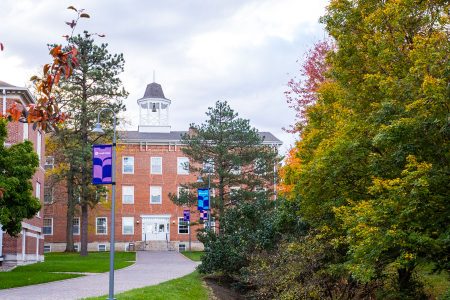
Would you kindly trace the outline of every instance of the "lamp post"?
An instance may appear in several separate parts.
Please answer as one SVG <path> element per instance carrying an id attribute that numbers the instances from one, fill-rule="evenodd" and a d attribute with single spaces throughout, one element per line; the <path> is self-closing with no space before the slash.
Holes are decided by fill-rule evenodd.
<path id="1" fill-rule="evenodd" d="M 208 172 L 208 193 L 209 201 L 208 218 L 208 223 L 207 227 L 210 232 L 211 229 L 211 204 L 212 204 L 210 192 L 211 190 L 210 180 L 211 174 L 212 173 Z M 199 183 L 203 183 L 204 182 L 201 176 L 198 176 L 197 182 Z"/>
<path id="2" fill-rule="evenodd" d="M 110 240 L 110 260 L 109 283 L 109 295 L 108 300 L 114 300 L 114 266 L 115 244 L 115 204 L 116 182 L 115 183 L 116 176 L 116 172 L 115 168 L 116 162 L 116 115 L 114 111 L 110 108 L 105 108 L 99 111 L 98 116 L 97 123 L 92 131 L 94 133 L 103 134 L 104 132 L 100 123 L 100 117 L 101 113 L 107 110 L 111 111 L 113 114 L 113 133 L 112 156 L 111 169 L 112 189 L 111 211 Z"/>

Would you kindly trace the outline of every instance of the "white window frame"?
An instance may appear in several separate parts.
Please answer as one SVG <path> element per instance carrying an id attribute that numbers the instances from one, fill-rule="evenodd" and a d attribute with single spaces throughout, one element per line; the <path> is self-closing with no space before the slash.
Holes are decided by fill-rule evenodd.
<path id="1" fill-rule="evenodd" d="M 242 171 L 242 169 L 241 165 L 236 165 L 232 167 L 230 171 L 231 174 L 236 175 L 241 175 Z"/>
<path id="2" fill-rule="evenodd" d="M 150 204 L 162 204 L 162 186 L 150 186 L 150 199 L 149 197 Z M 154 193 L 157 191 L 159 190 L 159 194 L 160 200 L 159 202 L 152 202 L 152 196 L 156 194 Z"/>
<path id="3" fill-rule="evenodd" d="M 106 244 L 98 244 L 98 252 L 106 252 L 107 250 Z M 100 247 L 104 247 L 104 250 L 100 250 Z"/>
<path id="4" fill-rule="evenodd" d="M 74 246 L 74 250 L 75 252 L 79 252 L 80 250 L 80 245 L 77 243 L 76 243 L 72 246 Z"/>
<path id="5" fill-rule="evenodd" d="M 122 235 L 134 235 L 134 217 L 122 217 Z M 127 226 L 131 226 L 131 232 L 125 232 L 125 227 Z M 127 223 L 129 224 L 126 224 Z"/>
<path id="6" fill-rule="evenodd" d="M 150 173 L 152 174 L 161 175 L 163 170 L 162 171 L 163 166 L 162 159 L 163 161 L 162 157 L 151 157 L 150 162 Z M 159 159 L 159 164 L 154 163 L 157 161 L 158 161 Z M 159 170 L 155 169 L 158 168 L 159 166 Z M 154 167 L 155 165 L 155 168 Z"/>
<path id="7" fill-rule="evenodd" d="M 44 166 L 45 171 L 46 170 L 55 168 L 54 167 L 54 157 L 52 156 L 46 156 Z"/>
<path id="8" fill-rule="evenodd" d="M 122 159 L 122 174 L 134 174 L 134 156 L 123 156 Z M 129 166 L 130 165 L 132 166 L 132 170 L 130 171 L 125 171 L 125 166 Z M 133 162 L 129 164 L 128 162 L 126 165 L 125 160 L 130 159 L 130 161 L 132 161 Z"/>
<path id="9" fill-rule="evenodd" d="M 211 225 L 212 231 L 215 233 L 216 232 L 215 219 L 214 217 L 211 217 Z M 208 224 L 208 220 L 205 220 L 204 223 L 204 228 L 207 229 Z"/>
<path id="10" fill-rule="evenodd" d="M 42 231 L 44 235 L 53 235 L 53 218 L 44 218 L 43 221 L 43 227 Z M 47 220 L 51 220 L 51 225 L 49 226 L 45 226 L 45 221 Z M 44 228 L 47 228 L 45 227 L 50 228 L 50 233 L 44 233 Z"/>
<path id="11" fill-rule="evenodd" d="M 36 147 L 36 151 L 39 159 L 39 165 L 41 162 L 42 140 L 42 134 L 38 129 L 37 134 Z"/>
<path id="12" fill-rule="evenodd" d="M 236 190 L 238 194 L 240 192 L 238 191 L 242 188 L 238 186 L 232 186 L 234 187 L 230 187 L 230 201 L 231 201 L 235 200 L 233 199 L 233 195 L 235 192 Z"/>
<path id="13" fill-rule="evenodd" d="M 80 235 L 81 226 L 80 225 L 80 217 L 74 217 L 72 222 L 73 234 L 74 235 Z M 78 220 L 78 224 L 76 226 L 73 221 L 76 221 L 74 220 Z M 76 234 L 74 228 L 78 228 L 78 232 Z"/>
<path id="14" fill-rule="evenodd" d="M 108 222 L 107 217 L 96 217 L 96 235 L 107 235 L 108 233 Z M 98 228 L 99 230 L 98 221 L 100 219 L 105 219 L 105 232 L 103 233 L 99 233 Z"/>
<path id="15" fill-rule="evenodd" d="M 44 187 L 44 204 L 52 204 L 53 202 L 54 191 L 53 187 L 45 186 Z M 45 196 L 49 194 L 46 193 L 46 191 L 50 190 L 50 194 L 49 195 L 50 201 L 47 201 L 48 197 Z"/>
<path id="16" fill-rule="evenodd" d="M 180 195 L 182 190 L 186 190 L 187 194 L 189 191 L 189 189 L 185 187 L 179 186 L 177 188 L 177 198 L 180 198 Z"/>
<path id="17" fill-rule="evenodd" d="M 44 250 L 43 248 L 44 253 L 48 253 L 51 252 L 51 245 L 44 245 Z M 46 252 L 46 247 L 48 249 Z"/>
<path id="18" fill-rule="evenodd" d="M 132 185 L 123 185 L 122 188 L 122 204 L 134 204 L 134 186 Z M 131 196 L 131 200 L 126 200 L 126 196 Z M 132 193 L 129 193 L 130 192 Z"/>
<path id="19" fill-rule="evenodd" d="M 209 159 L 205 161 L 204 160 L 202 167 L 202 171 L 207 174 L 211 174 L 214 173 L 215 168 L 214 164 L 214 160 L 213 159 Z"/>
<path id="20" fill-rule="evenodd" d="M 178 252 L 182 252 L 186 251 L 186 244 L 182 243 L 181 242 L 178 246 Z M 182 248 L 184 249 L 181 249 Z"/>
<path id="21" fill-rule="evenodd" d="M 41 186 L 40 182 L 36 182 L 35 189 L 35 195 L 37 199 L 38 199 L 40 203 L 41 201 Z M 40 218 L 40 210 L 39 210 L 36 215 L 36 217 Z"/>
<path id="22" fill-rule="evenodd" d="M 23 141 L 28 140 L 29 138 L 29 124 L 27 123 L 23 123 Z"/>
<path id="23" fill-rule="evenodd" d="M 184 218 L 182 217 L 178 217 L 178 234 L 189 234 L 190 228 L 189 223 L 191 222 L 187 221 L 184 221 Z M 180 227 L 181 223 L 183 223 L 188 224 L 186 225 L 183 224 L 183 226 L 187 226 L 187 232 L 185 233 L 180 232 Z"/>
<path id="24" fill-rule="evenodd" d="M 180 175 L 189 175 L 189 158 L 187 157 L 177 157 L 177 174 Z M 184 169 L 186 162 L 187 164 L 188 169 Z"/>

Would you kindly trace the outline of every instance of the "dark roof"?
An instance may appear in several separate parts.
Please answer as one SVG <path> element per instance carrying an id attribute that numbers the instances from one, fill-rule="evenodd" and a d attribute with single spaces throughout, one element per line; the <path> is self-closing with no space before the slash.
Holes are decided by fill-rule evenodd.
<path id="1" fill-rule="evenodd" d="M 166 133 L 148 133 L 136 131 L 120 131 L 119 134 L 119 139 L 125 142 L 156 142 L 154 143 L 163 142 L 177 142 L 181 141 L 181 136 L 187 133 L 187 131 L 173 131 Z M 264 139 L 263 144 L 275 144 L 280 145 L 283 143 L 270 132 L 259 132 L 259 135 Z"/>
<path id="2" fill-rule="evenodd" d="M 161 85 L 157 83 L 154 82 L 147 85 L 144 95 L 142 99 L 149 98 L 159 98 L 166 99 L 163 92 Z"/>
<path id="3" fill-rule="evenodd" d="M 0 80 L 0 87 L 17 87 L 15 86 L 10 84 Z"/>

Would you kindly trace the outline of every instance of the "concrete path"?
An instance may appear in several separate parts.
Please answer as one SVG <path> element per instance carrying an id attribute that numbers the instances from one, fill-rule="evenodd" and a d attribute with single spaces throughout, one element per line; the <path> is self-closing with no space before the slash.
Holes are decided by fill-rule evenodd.
<path id="1" fill-rule="evenodd" d="M 132 289 L 153 285 L 188 274 L 194 271 L 197 263 L 186 258 L 178 252 L 159 252 L 137 251 L 137 262 L 132 266 L 119 270 L 115 270 L 115 294 Z M 108 291 L 109 273 L 102 273 L 97 275 L 90 275 L 82 277 L 47 283 L 17 288 L 0 290 L 0 299 L 53 299 L 57 300 L 64 299 L 80 299 L 95 296 L 107 295 Z"/>

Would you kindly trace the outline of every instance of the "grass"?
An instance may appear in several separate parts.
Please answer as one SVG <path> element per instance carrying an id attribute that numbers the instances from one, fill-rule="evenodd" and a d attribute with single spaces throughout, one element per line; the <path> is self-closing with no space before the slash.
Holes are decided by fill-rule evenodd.
<path id="1" fill-rule="evenodd" d="M 196 271 L 183 277 L 164 282 L 157 285 L 135 289 L 115 295 L 116 299 L 129 299 L 162 300 L 170 299 L 173 300 L 204 300 L 208 299 L 208 291 L 199 273 Z M 100 296 L 102 297 L 90 298 L 86 298 L 90 300 L 102 300 L 106 298 L 106 296 Z"/>
<path id="2" fill-rule="evenodd" d="M 18 267 L 11 272 L 31 272 L 35 271 L 42 272 L 77 272 L 100 273 L 109 271 L 109 252 L 90 252 L 88 256 L 82 257 L 77 253 L 49 253 L 45 255 L 45 260 L 43 263 L 39 263 Z M 115 252 L 115 263 L 114 265 L 115 269 L 120 269 L 132 265 L 135 260 L 136 252 Z"/>
<path id="3" fill-rule="evenodd" d="M 185 251 L 180 253 L 184 254 L 183 255 L 190 259 L 194 261 L 201 261 L 201 257 L 205 254 L 204 253 L 203 251 Z"/>
<path id="4" fill-rule="evenodd" d="M 432 273 L 433 266 L 430 264 L 427 265 L 420 265 L 418 268 L 418 272 L 422 282 L 424 283 L 427 294 L 431 295 L 438 299 L 440 299 L 450 288 L 450 280 L 448 272 L 443 271 L 440 273 Z"/>
<path id="5" fill-rule="evenodd" d="M 52 273 L 55 272 L 77 272 L 96 273 L 107 272 L 109 269 L 109 252 L 90 252 L 87 257 L 82 257 L 77 253 L 51 253 L 45 254 L 45 261 L 43 262 L 24 266 L 20 266 L 8 272 L 0 272 L 0 289 L 12 288 L 66 279 L 83 276 L 79 274 L 70 274 Z M 115 255 L 115 269 L 123 268 L 132 264 L 135 260 L 135 252 L 117 252 Z"/>

